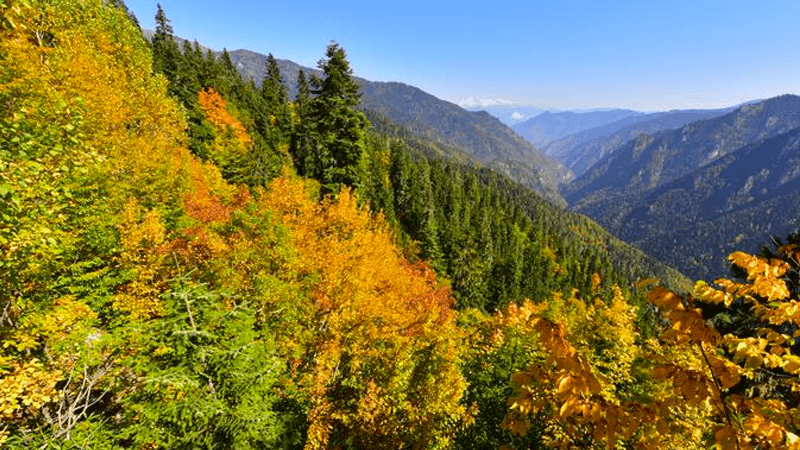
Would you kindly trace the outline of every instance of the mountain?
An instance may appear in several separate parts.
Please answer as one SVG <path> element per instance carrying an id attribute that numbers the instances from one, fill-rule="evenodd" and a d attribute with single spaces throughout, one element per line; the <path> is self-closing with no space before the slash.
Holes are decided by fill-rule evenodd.
<path id="1" fill-rule="evenodd" d="M 548 110 L 546 109 L 529 105 L 521 104 L 499 99 L 477 99 L 471 97 L 459 100 L 456 104 L 466 110 L 471 111 L 485 111 L 497 118 L 505 124 L 511 126 L 536 116 Z"/>
<path id="2" fill-rule="evenodd" d="M 619 202 L 611 199 L 593 204 L 591 210 L 579 209 L 589 213 L 618 237 L 641 248 L 647 253 L 682 270 L 687 276 L 711 280 L 728 273 L 730 267 L 725 257 L 736 249 L 757 254 L 759 246 L 769 242 L 772 236 L 783 236 L 796 231 L 800 225 L 800 129 L 796 128 L 790 131 L 731 152 L 707 165 L 634 199 L 627 199 L 623 207 L 615 207 Z"/>
<path id="3" fill-rule="evenodd" d="M 735 108 L 714 110 L 690 110 L 663 112 L 631 116 L 594 128 L 585 130 L 550 142 L 540 147 L 545 153 L 555 158 L 561 162 L 578 177 L 584 174 L 589 168 L 606 154 L 621 145 L 643 133 L 652 133 L 664 130 L 679 128 L 688 123 L 699 120 L 717 117 L 734 110 Z"/>
<path id="4" fill-rule="evenodd" d="M 357 78 L 362 94 L 362 109 L 378 112 L 419 136 L 450 146 L 456 146 L 477 159 L 511 176 L 517 173 L 516 179 L 557 205 L 566 206 L 565 202 L 559 193 L 557 186 L 571 179 L 571 174 L 559 162 L 543 153 L 487 112 L 481 111 L 467 111 L 455 104 L 441 100 L 417 88 L 398 82 L 376 82 Z M 236 50 L 229 53 L 234 64 L 245 77 L 252 77 L 258 85 L 263 78 L 267 56 L 248 50 Z M 291 96 L 295 95 L 297 74 L 301 66 L 291 61 L 278 60 L 278 65 Z M 314 69 L 303 68 L 307 76 L 320 73 Z"/>
<path id="5" fill-rule="evenodd" d="M 630 117 L 644 114 L 636 111 L 621 109 L 613 109 L 608 111 L 576 112 L 569 111 L 559 112 L 545 112 L 537 116 L 512 126 L 515 131 L 539 149 L 552 141 L 586 130 L 624 119 Z"/>
<path id="6" fill-rule="evenodd" d="M 556 204 L 565 205 L 557 190 L 557 185 L 571 179 L 571 174 L 556 160 L 545 155 L 486 111 L 468 112 L 454 104 L 443 101 L 417 88 L 397 82 L 382 83 L 376 82 L 363 82 L 361 86 L 362 92 L 362 108 L 377 111 L 419 136 L 444 144 L 458 147 L 489 166 L 514 178 Z"/>
<path id="7" fill-rule="evenodd" d="M 563 189 L 571 205 L 570 210 L 588 215 L 620 238 L 669 263 L 693 278 L 711 278 L 727 274 L 726 255 L 735 249 L 754 251 L 772 235 L 783 235 L 796 228 L 800 199 L 796 176 L 798 162 L 797 129 L 800 125 L 800 96 L 787 95 L 745 106 L 719 117 L 692 122 L 679 129 L 640 135 L 605 156 L 585 174 Z"/>
<path id="8" fill-rule="evenodd" d="M 622 200 L 639 197 L 650 190 L 657 188 L 712 162 L 748 144 L 776 136 L 800 125 L 800 96 L 785 95 L 757 103 L 741 106 L 734 111 L 716 118 L 696 121 L 674 130 L 640 134 L 601 159 L 586 173 L 566 186 L 562 191 L 574 209 L 591 214 L 596 209 L 593 205 L 611 198 Z"/>

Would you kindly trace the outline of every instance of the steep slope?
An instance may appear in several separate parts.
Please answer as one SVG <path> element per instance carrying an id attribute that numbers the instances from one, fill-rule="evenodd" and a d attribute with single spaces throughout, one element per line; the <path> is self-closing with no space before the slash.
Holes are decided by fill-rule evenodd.
<path id="1" fill-rule="evenodd" d="M 485 112 L 474 112 L 466 111 L 454 104 L 439 99 L 417 88 L 398 82 L 374 82 L 358 78 L 362 93 L 362 108 L 378 112 L 417 135 L 446 145 L 459 147 L 467 153 L 509 175 L 520 174 L 516 179 L 554 203 L 564 207 L 565 203 L 556 186 L 571 179 L 571 174 L 556 160 L 543 154 L 497 119 Z M 230 51 L 231 59 L 244 76 L 253 78 L 258 85 L 263 78 L 266 56 L 246 50 Z M 291 96 L 295 94 L 297 74 L 301 68 L 298 64 L 285 60 L 278 60 L 278 64 Z M 302 68 L 308 77 L 319 72 L 313 69 Z"/>
<path id="2" fill-rule="evenodd" d="M 679 268 L 690 277 L 712 279 L 727 274 L 729 265 L 724 258 L 735 249 L 756 253 L 760 245 L 768 242 L 772 236 L 784 236 L 797 230 L 800 223 L 800 129 L 796 128 L 788 132 L 732 152 L 701 168 L 672 182 L 651 191 L 646 195 L 629 201 L 622 207 L 615 207 L 613 200 L 596 203 L 590 214 L 620 238 L 638 246 L 648 253 Z"/>
<path id="3" fill-rule="evenodd" d="M 642 134 L 601 159 L 586 173 L 563 189 L 565 196 L 577 211 L 590 214 L 594 210 L 593 203 L 604 200 L 608 197 L 618 197 L 622 200 L 643 195 L 646 191 L 657 188 L 716 160 L 748 144 L 775 136 L 800 125 L 800 96 L 784 95 L 755 104 L 743 106 L 730 113 L 714 119 L 693 122 L 679 129 L 650 134 Z"/>
<path id="4" fill-rule="evenodd" d="M 394 192 L 389 196 L 381 194 L 379 198 L 394 197 L 394 206 L 388 217 L 394 217 L 420 246 L 423 254 L 446 272 L 460 305 L 478 306 L 491 311 L 523 298 L 546 298 L 550 292 L 562 290 L 564 286 L 577 286 L 582 294 L 588 293 L 592 274 L 597 273 L 621 285 L 632 286 L 640 278 L 655 277 L 682 290 L 685 286 L 683 276 L 660 262 L 616 238 L 585 216 L 568 212 L 554 206 L 512 179 L 487 168 L 453 160 L 437 143 L 419 138 L 407 131 L 385 121 L 377 121 L 384 133 L 379 140 L 390 143 L 391 167 L 388 174 Z"/>
<path id="5" fill-rule="evenodd" d="M 636 111 L 621 109 L 614 109 L 606 111 L 595 111 L 582 113 L 569 111 L 561 112 L 546 112 L 511 127 L 515 131 L 538 148 L 542 148 L 550 142 L 582 131 L 618 121 L 630 117 L 644 114 Z"/>
<path id="6" fill-rule="evenodd" d="M 419 136 L 444 144 L 458 147 L 479 160 L 512 177 L 557 204 L 564 205 L 556 186 L 569 180 L 572 176 L 556 160 L 545 155 L 485 111 L 468 112 L 454 104 L 441 100 L 414 87 L 400 83 L 362 82 L 362 105 L 364 109 L 377 111 Z M 518 169 L 521 176 L 513 176 Z"/>
<path id="7" fill-rule="evenodd" d="M 319 201 L 314 183 L 291 174 L 290 167 L 269 185 L 252 190 L 228 183 L 212 158 L 202 161 L 181 145 L 188 142 L 186 109 L 169 97 L 166 77 L 153 73 L 153 49 L 114 1 L 33 0 L 0 9 L 0 192 L 0 341 L 0 447 L 5 449 L 56 448 L 192 448 L 329 448 L 346 441 L 370 444 L 380 442 L 428 448 L 451 439 L 465 410 L 460 399 L 466 387 L 460 368 L 464 347 L 448 288 L 439 284 L 429 267 L 403 259 L 388 224 L 359 205 L 348 189 L 334 200 Z M 221 151 L 253 143 L 231 105 L 218 96 L 206 111 Z M 386 407 L 378 430 L 352 407 L 377 397 Z M 45 53 L 29 31 L 44 26 L 53 44 Z"/>
<path id="8" fill-rule="evenodd" d="M 577 177 L 581 176 L 596 162 L 619 146 L 643 133 L 654 133 L 660 131 L 678 128 L 688 123 L 703 119 L 711 119 L 733 111 L 735 108 L 714 110 L 693 110 L 662 112 L 643 115 L 630 116 L 605 125 L 590 129 L 554 140 L 540 147 L 547 154 L 558 160 Z"/>

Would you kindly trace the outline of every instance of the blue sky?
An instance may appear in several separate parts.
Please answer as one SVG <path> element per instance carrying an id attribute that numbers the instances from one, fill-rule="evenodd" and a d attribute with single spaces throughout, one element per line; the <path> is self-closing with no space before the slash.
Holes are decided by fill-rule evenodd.
<path id="1" fill-rule="evenodd" d="M 728 0 L 544 1 L 508 2 L 447 2 L 409 0 L 401 2 L 333 0 L 255 1 L 160 0 L 178 36 L 199 40 L 204 45 L 219 50 L 244 48 L 315 67 L 329 41 L 336 40 L 344 47 L 356 75 L 375 81 L 400 81 L 422 89 L 442 99 L 455 102 L 465 97 L 496 98 L 557 109 L 607 107 L 626 107 L 645 111 L 722 107 L 787 93 L 800 94 L 800 0 Z M 157 1 L 125 0 L 145 28 L 153 28 Z"/>

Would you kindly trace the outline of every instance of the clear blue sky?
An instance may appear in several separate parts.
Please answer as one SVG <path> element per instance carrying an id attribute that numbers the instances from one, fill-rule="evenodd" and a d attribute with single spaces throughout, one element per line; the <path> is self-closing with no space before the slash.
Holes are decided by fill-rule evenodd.
<path id="1" fill-rule="evenodd" d="M 800 94 L 800 0 L 726 0 L 544 1 L 504 2 L 484 0 L 451 2 L 407 0 L 403 2 L 334 0 L 259 1 L 255 0 L 160 0 L 177 34 L 218 50 L 244 48 L 313 67 L 322 56 L 329 41 L 336 40 L 344 47 L 356 75 L 375 81 L 400 81 L 422 89 L 442 99 L 455 102 L 464 97 L 498 98 L 551 108 L 627 107 L 646 111 L 729 106 L 745 101 L 789 93 Z M 145 28 L 154 28 L 155 0 L 125 0 Z"/>

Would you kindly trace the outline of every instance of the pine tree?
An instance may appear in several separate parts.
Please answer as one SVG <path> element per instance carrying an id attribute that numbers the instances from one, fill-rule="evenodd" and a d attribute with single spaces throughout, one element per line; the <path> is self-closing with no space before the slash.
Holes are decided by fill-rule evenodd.
<path id="1" fill-rule="evenodd" d="M 268 141 L 270 145 L 275 151 L 284 140 L 290 126 L 290 116 L 288 106 L 288 97 L 277 62 L 273 55 L 269 53 L 266 63 L 266 72 L 261 89 L 261 97 L 265 110 L 265 114 L 260 121 L 259 128 L 262 134 Z"/>
<path id="2" fill-rule="evenodd" d="M 271 53 L 267 56 L 266 65 L 266 71 L 264 80 L 262 84 L 262 96 L 270 109 L 276 109 L 287 104 L 288 98 L 281 73 L 276 60 Z"/>
<path id="3" fill-rule="evenodd" d="M 167 36 L 171 37 L 173 35 L 174 31 L 169 20 L 166 15 L 161 5 L 157 3 L 157 12 L 155 18 L 156 24 L 157 24 L 155 32 L 154 41 L 162 39 Z"/>
<path id="4" fill-rule="evenodd" d="M 362 184 L 365 168 L 365 132 L 368 122 L 364 114 L 354 108 L 360 103 L 360 94 L 358 85 L 354 79 L 345 51 L 334 41 L 327 47 L 326 58 L 317 63 L 325 78 L 312 78 L 314 86 L 313 92 L 316 96 L 313 102 L 312 113 L 320 145 L 318 151 L 321 160 L 320 173 L 314 174 L 322 182 L 324 190 L 328 192 L 337 192 L 344 185 L 358 188 Z"/>
<path id="5" fill-rule="evenodd" d="M 177 73 L 181 58 L 181 52 L 174 40 L 174 31 L 169 20 L 160 4 L 157 4 L 157 12 L 155 16 L 156 28 L 152 41 L 153 49 L 153 68 L 155 72 L 162 73 L 170 80 L 174 80 Z M 172 94 L 173 89 L 171 85 L 170 90 Z M 177 83 L 171 83 L 172 86 Z"/>
<path id="6" fill-rule="evenodd" d="M 311 95 L 310 86 L 304 72 L 301 67 L 298 74 L 297 83 L 298 91 L 294 103 L 294 109 L 296 116 L 293 122 L 294 129 L 292 133 L 291 144 L 295 167 L 301 175 L 312 177 L 321 170 L 317 161 L 314 140 L 312 134 L 311 119 Z"/>

